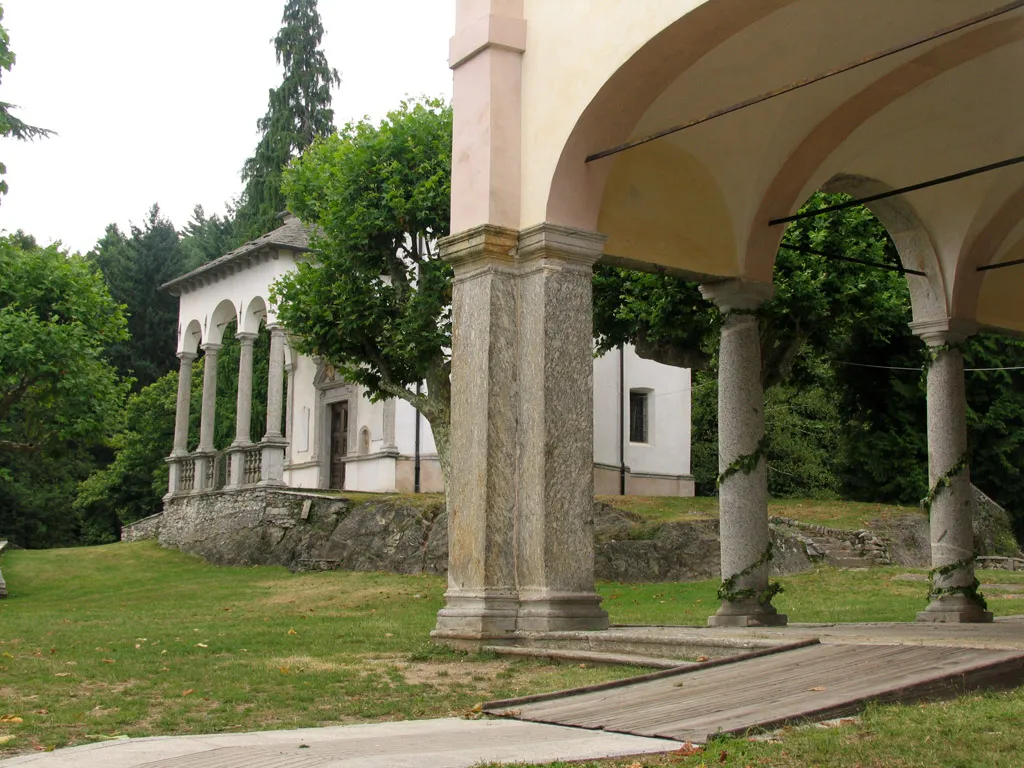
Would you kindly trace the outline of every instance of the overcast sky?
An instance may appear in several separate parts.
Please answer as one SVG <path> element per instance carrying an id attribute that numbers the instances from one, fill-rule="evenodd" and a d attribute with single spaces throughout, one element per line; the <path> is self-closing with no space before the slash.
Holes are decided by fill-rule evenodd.
<path id="1" fill-rule="evenodd" d="M 141 224 L 153 202 L 180 228 L 189 220 L 193 206 L 201 203 L 208 214 L 224 212 L 224 203 L 241 193 L 240 168 L 257 144 L 256 121 L 266 112 L 268 90 L 281 82 L 271 40 L 279 28 L 285 0 L 3 0 L 4 20 L 18 61 L 0 84 L 0 100 L 21 106 L 16 114 L 26 122 L 55 130 L 60 135 L 26 144 L 9 139 L 0 142 L 0 160 L 6 164 L 10 191 L 0 202 L 0 230 L 29 232 L 44 244 L 60 239 L 70 251 L 91 249 L 109 222 Z M 454 0 L 318 0 L 325 33 L 323 44 L 329 63 L 340 71 L 342 83 L 332 96 L 336 124 L 366 115 L 379 119 L 407 95 L 451 96 L 451 73 L 447 67 L 448 41 L 454 29 Z"/>

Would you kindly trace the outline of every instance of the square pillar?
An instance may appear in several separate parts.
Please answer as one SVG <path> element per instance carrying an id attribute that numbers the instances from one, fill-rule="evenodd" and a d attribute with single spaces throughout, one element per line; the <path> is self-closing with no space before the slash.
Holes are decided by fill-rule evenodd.
<path id="1" fill-rule="evenodd" d="M 593 364 L 592 267 L 601 254 L 605 237 L 596 233 L 543 224 L 522 231 L 519 238 L 518 493 L 517 558 L 520 601 L 517 628 L 526 631 L 586 630 L 607 628 L 608 618 L 594 589 L 593 452 Z"/>
<path id="2" fill-rule="evenodd" d="M 517 243 L 517 232 L 499 227 L 481 226 L 440 241 L 442 257 L 453 266 L 453 337 L 451 413 L 451 476 L 448 490 L 449 565 L 445 607 L 439 613 L 433 636 L 450 641 L 506 638 L 515 631 L 518 606 L 514 557 L 516 498 L 515 494 L 517 394 L 516 274 L 513 254 Z"/>

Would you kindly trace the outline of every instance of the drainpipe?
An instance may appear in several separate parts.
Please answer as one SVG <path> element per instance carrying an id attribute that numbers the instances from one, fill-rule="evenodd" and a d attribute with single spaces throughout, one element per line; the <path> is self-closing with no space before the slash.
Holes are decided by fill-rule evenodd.
<path id="1" fill-rule="evenodd" d="M 421 493 L 421 461 L 420 457 L 421 449 L 420 424 L 420 413 L 418 409 L 415 409 L 414 446 L 414 493 Z M 421 393 L 421 383 L 417 381 L 416 388 L 416 394 L 418 398 Z"/>
<path id="2" fill-rule="evenodd" d="M 620 343 L 619 350 L 619 447 L 620 469 L 620 495 L 625 496 L 626 492 L 625 435 L 625 403 L 624 374 L 624 346 Z"/>

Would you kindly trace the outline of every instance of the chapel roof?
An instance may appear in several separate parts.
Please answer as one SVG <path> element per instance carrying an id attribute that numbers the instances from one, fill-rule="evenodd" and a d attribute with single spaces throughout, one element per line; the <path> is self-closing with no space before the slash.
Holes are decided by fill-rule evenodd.
<path id="1" fill-rule="evenodd" d="M 165 290 L 174 295 L 180 295 L 182 290 L 222 276 L 228 272 L 233 272 L 238 268 L 275 249 L 281 248 L 300 253 L 309 251 L 309 228 L 291 213 L 285 213 L 283 225 L 270 232 L 252 240 L 218 258 L 161 285 L 159 290 Z"/>

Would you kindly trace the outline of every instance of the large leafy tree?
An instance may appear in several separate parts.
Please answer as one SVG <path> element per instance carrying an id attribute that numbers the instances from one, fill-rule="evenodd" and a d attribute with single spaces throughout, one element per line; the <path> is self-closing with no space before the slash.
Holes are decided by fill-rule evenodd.
<path id="1" fill-rule="evenodd" d="M 69 511 L 74 485 L 91 467 L 93 450 L 103 445 L 119 424 L 126 387 L 106 358 L 107 348 L 126 339 L 126 323 L 120 306 L 111 298 L 102 280 L 85 259 L 61 252 L 55 246 L 40 248 L 29 238 L 17 235 L 0 239 L 0 530 L 27 547 L 72 541 L 77 535 L 77 523 Z"/>
<path id="2" fill-rule="evenodd" d="M 16 139 L 24 141 L 51 135 L 53 131 L 27 124 L 14 115 L 12 111 L 16 106 L 0 100 L 0 137 L 10 136 Z M 16 60 L 16 56 L 10 48 L 10 41 L 8 31 L 0 24 L 0 77 L 4 71 L 10 71 Z M 7 193 L 9 184 L 0 177 L 0 195 Z M 0 162 L 0 176 L 6 173 L 6 167 Z M 0 4 L 0 22 L 3 18 L 3 8 Z"/>
<path id="3" fill-rule="evenodd" d="M 313 228 L 312 257 L 280 281 L 275 289 L 281 321 L 297 336 L 298 349 L 326 360 L 348 380 L 364 385 L 373 398 L 399 397 L 413 404 L 430 423 L 446 479 L 449 467 L 451 305 L 450 268 L 440 260 L 435 241 L 448 233 L 450 203 L 451 109 L 440 101 L 405 102 L 378 125 L 363 121 L 347 125 L 339 134 L 316 142 L 286 172 L 285 187 L 290 209 Z M 417 394 L 415 384 L 426 381 L 426 390 Z"/>
<path id="4" fill-rule="evenodd" d="M 109 225 L 104 236 L 88 256 L 102 271 L 114 299 L 126 306 L 130 338 L 111 344 L 110 356 L 124 376 L 134 376 L 138 388 L 149 385 L 177 366 L 175 351 L 178 316 L 178 300 L 159 289 L 160 285 L 183 273 L 186 265 L 178 234 L 172 223 L 161 215 L 158 206 L 153 205 L 142 227 L 132 225 L 130 235 L 123 234 L 115 224 Z"/>
<path id="5" fill-rule="evenodd" d="M 245 188 L 238 214 L 238 226 L 243 239 L 259 236 L 274 227 L 276 215 L 286 208 L 281 186 L 283 168 L 317 138 L 334 133 L 330 86 L 341 84 L 338 72 L 330 67 L 320 45 L 324 32 L 315 0 L 288 0 L 284 9 L 281 29 L 274 40 L 277 62 L 285 69 L 281 85 L 270 91 L 268 111 L 257 123 L 261 138 L 252 157 L 245 162 L 242 171 Z"/>

